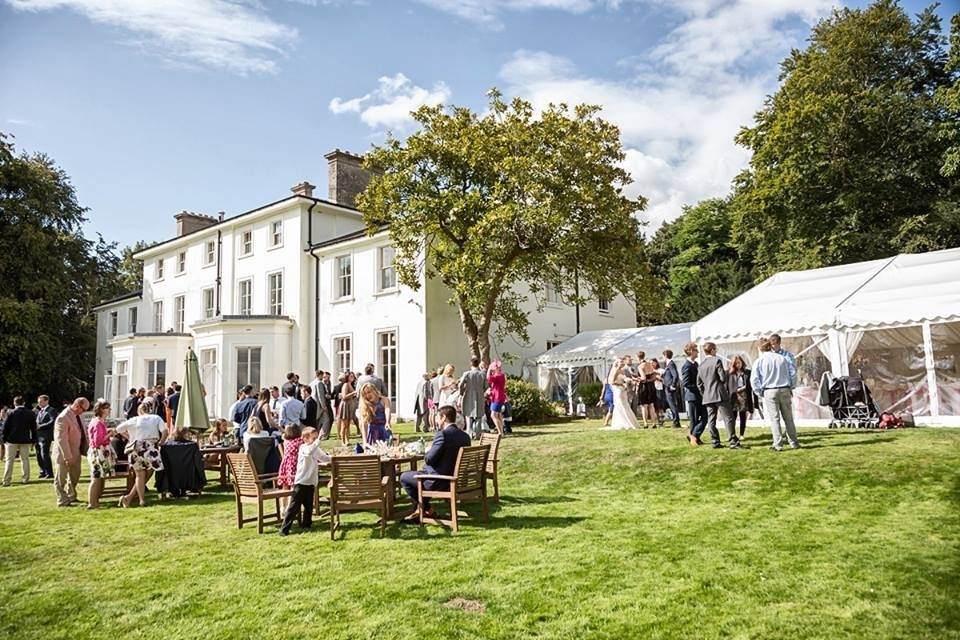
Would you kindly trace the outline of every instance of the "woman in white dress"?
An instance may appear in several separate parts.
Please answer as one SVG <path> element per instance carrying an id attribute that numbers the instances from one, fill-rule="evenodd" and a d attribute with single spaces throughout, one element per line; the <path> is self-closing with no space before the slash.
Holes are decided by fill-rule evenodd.
<path id="1" fill-rule="evenodd" d="M 627 391 L 628 380 L 623 374 L 623 363 L 619 359 L 614 362 L 607 380 L 613 390 L 614 406 L 612 419 L 609 427 L 604 428 L 608 430 L 638 429 L 636 417 L 631 407 Z"/>

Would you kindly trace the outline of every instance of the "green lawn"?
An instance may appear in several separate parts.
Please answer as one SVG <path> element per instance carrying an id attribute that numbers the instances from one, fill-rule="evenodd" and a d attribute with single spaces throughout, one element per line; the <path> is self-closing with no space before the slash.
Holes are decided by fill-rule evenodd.
<path id="1" fill-rule="evenodd" d="M 199 499 L 152 504 L 148 509 L 56 510 L 52 487 L 44 482 L 0 490 L 0 638 L 413 638 L 938 638 L 960 638 L 960 430 L 919 429 L 894 432 L 801 431 L 804 450 L 771 453 L 767 431 L 750 430 L 745 451 L 691 449 L 678 431 L 599 432 L 593 422 L 522 429 L 503 444 L 502 501 L 487 527 L 470 520 L 456 537 L 440 529 L 393 526 L 381 541 L 373 514 L 345 515 L 345 537 L 332 543 L 322 520 L 311 533 L 281 538 L 273 527 L 259 537 L 254 526 L 236 530 L 232 492 L 217 490 Z M 469 612 L 444 605 L 457 597 L 482 603 L 483 612 Z"/>

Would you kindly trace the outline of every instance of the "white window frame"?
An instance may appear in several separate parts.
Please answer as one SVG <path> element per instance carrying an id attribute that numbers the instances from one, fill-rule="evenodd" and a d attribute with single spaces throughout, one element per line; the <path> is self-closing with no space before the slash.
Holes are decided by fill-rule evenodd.
<path id="1" fill-rule="evenodd" d="M 396 251 L 394 245 L 379 245 L 376 251 L 377 257 L 377 264 L 375 290 L 379 293 L 390 293 L 398 290 L 397 277 L 395 263 L 396 257 Z M 384 266 L 383 255 L 385 249 L 391 249 L 394 253 L 394 261 L 388 266 Z M 383 286 L 384 282 L 384 275 L 387 270 L 392 272 L 393 283 L 389 286 Z"/>
<path id="2" fill-rule="evenodd" d="M 109 313 L 109 328 L 110 338 L 118 336 L 119 324 L 119 315 L 118 311 L 114 310 Z"/>
<path id="3" fill-rule="evenodd" d="M 214 318 L 216 313 L 216 304 L 215 287 L 206 287 L 201 290 L 201 298 L 203 319 L 208 320 Z M 209 293 L 209 307 L 206 301 Z"/>
<path id="4" fill-rule="evenodd" d="M 283 315 L 284 297 L 284 274 L 282 269 L 272 272 L 266 274 L 266 299 L 268 314 L 278 316 Z M 279 277 L 279 299 L 276 304 L 273 298 L 273 289 L 272 285 L 274 277 Z"/>
<path id="5" fill-rule="evenodd" d="M 156 300 L 153 304 L 153 331 L 156 333 L 163 333 L 164 305 L 162 300 Z"/>
<path id="6" fill-rule="evenodd" d="M 342 254 L 334 257 L 333 264 L 333 276 L 334 280 L 333 285 L 334 301 L 341 301 L 352 300 L 354 297 L 353 253 L 348 254 Z M 349 292 L 345 295 L 341 295 L 341 286 L 343 279 L 341 275 L 340 262 L 343 258 L 349 260 L 349 273 L 347 277 L 349 284 Z"/>
<path id="7" fill-rule="evenodd" d="M 611 315 L 611 310 L 612 300 L 598 298 L 598 312 L 602 315 Z"/>
<path id="8" fill-rule="evenodd" d="M 335 375 L 337 376 L 351 369 L 353 364 L 353 333 L 346 333 L 332 336 L 332 353 L 334 357 Z M 343 350 L 341 340 L 347 340 L 349 349 Z"/>
<path id="9" fill-rule="evenodd" d="M 206 398 L 208 411 L 212 414 L 220 411 L 217 405 L 219 385 L 217 381 L 219 374 L 219 355 L 217 347 L 204 347 L 199 349 L 199 364 L 201 383 L 206 393 Z M 212 358 L 208 356 L 212 354 Z"/>
<path id="10" fill-rule="evenodd" d="M 166 385 L 166 358 L 158 358 L 154 359 L 145 359 L 145 368 L 148 388 L 153 388 L 159 383 Z M 159 381 L 159 368 L 156 363 L 163 363 L 163 379 Z"/>
<path id="11" fill-rule="evenodd" d="M 553 348 L 562 344 L 562 341 L 556 340 L 547 340 L 546 343 L 546 350 L 549 350 L 548 351 Z"/>
<path id="12" fill-rule="evenodd" d="M 162 281 L 164 278 L 164 258 L 158 258 L 155 263 L 154 268 L 155 273 L 154 277 L 154 281 Z"/>
<path id="13" fill-rule="evenodd" d="M 283 218 L 270 221 L 268 228 L 269 240 L 269 249 L 274 249 L 282 247 L 284 243 L 284 227 Z"/>
<path id="14" fill-rule="evenodd" d="M 138 317 L 138 307 L 134 306 L 128 308 L 128 332 L 132 334 L 136 333 L 137 326 L 139 318 Z"/>
<path id="15" fill-rule="evenodd" d="M 389 327 L 375 330 L 374 334 L 375 362 L 380 376 L 387 388 L 388 394 L 392 407 L 396 408 L 397 404 L 399 365 L 399 332 L 397 327 Z M 384 363 L 382 358 L 383 352 L 390 348 L 381 347 L 380 341 L 381 336 L 393 334 L 394 338 L 394 343 L 392 347 L 393 352 L 392 373 L 388 373 L 389 366 Z"/>
<path id="16" fill-rule="evenodd" d="M 174 312 L 173 327 L 175 333 L 185 333 L 186 329 L 186 325 L 185 321 L 186 315 L 186 296 L 182 294 L 174 297 L 173 314 Z"/>
<path id="17" fill-rule="evenodd" d="M 253 315 L 253 278 L 249 278 L 240 279 L 237 283 L 237 315 L 246 316 Z M 243 285 L 249 285 L 249 292 L 247 297 L 248 307 L 246 313 L 244 313 L 243 308 L 244 297 L 243 292 Z"/>
<path id="18" fill-rule="evenodd" d="M 547 282 L 544 286 L 544 303 L 551 306 L 562 306 L 562 301 L 560 293 L 560 287 L 555 283 Z"/>
<path id="19" fill-rule="evenodd" d="M 253 227 L 249 227 L 249 228 L 241 230 L 239 235 L 237 237 L 238 242 L 237 253 L 237 258 L 248 258 L 253 255 Z M 246 247 L 247 243 L 244 239 L 249 232 L 250 236 L 250 248 L 248 252 Z"/>
<path id="20" fill-rule="evenodd" d="M 237 345 L 234 351 L 235 357 L 235 367 L 234 373 L 236 377 L 234 386 L 239 389 L 246 384 L 252 384 L 257 392 L 261 388 L 263 380 L 263 354 L 264 350 L 262 345 Z M 259 350 L 259 370 L 258 379 L 255 384 L 249 380 L 252 360 L 252 352 L 254 349 Z M 243 349 L 248 352 L 247 367 L 247 377 L 242 385 L 239 374 L 240 360 L 240 353 Z"/>
<path id="21" fill-rule="evenodd" d="M 187 252 L 184 250 L 177 253 L 176 260 L 176 266 L 175 275 L 183 275 L 186 271 L 186 258 Z"/>
<path id="22" fill-rule="evenodd" d="M 117 382 L 114 386 L 114 390 L 113 394 L 104 394 L 115 396 L 110 400 L 113 404 L 112 411 L 113 415 L 120 416 L 120 412 L 127 393 L 130 387 L 130 376 L 129 360 L 124 359 L 116 361 L 115 376 Z"/>
<path id="23" fill-rule="evenodd" d="M 203 266 L 206 267 L 212 266 L 216 264 L 216 240 L 209 240 L 204 243 L 204 253 Z"/>

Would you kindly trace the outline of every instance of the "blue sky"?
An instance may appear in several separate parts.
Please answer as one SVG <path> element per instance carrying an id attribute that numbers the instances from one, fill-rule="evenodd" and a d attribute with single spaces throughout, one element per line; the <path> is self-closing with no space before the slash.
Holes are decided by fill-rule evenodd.
<path id="1" fill-rule="evenodd" d="M 551 101 L 598 103 L 621 128 L 628 168 L 636 181 L 629 192 L 648 196 L 650 228 L 679 214 L 682 205 L 726 192 L 731 179 L 748 158 L 731 140 L 776 86 L 777 64 L 792 46 L 802 45 L 811 24 L 831 10 L 832 0 L 200 0 L 0 0 L 0 130 L 15 134 L 18 149 L 49 153 L 71 176 L 82 204 L 90 208 L 86 233 L 125 243 L 167 239 L 174 231 L 173 213 L 184 210 L 232 215 L 288 195 L 291 186 L 307 178 L 326 194 L 324 153 L 336 147 L 362 152 L 392 132 L 401 136 L 410 131 L 409 109 L 426 102 L 453 103 L 483 109 L 486 90 L 493 86 L 543 105 Z M 902 5 L 913 14 L 928 3 L 908 1 Z M 944 16 L 957 5 L 946 1 L 939 12 Z"/>

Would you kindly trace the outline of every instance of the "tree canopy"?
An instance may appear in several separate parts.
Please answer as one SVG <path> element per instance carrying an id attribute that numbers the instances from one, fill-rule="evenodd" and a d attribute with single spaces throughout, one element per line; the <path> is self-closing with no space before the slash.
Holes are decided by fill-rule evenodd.
<path id="1" fill-rule="evenodd" d="M 587 295 L 609 299 L 619 292 L 630 292 L 642 267 L 637 257 L 643 243 L 635 213 L 643 209 L 646 200 L 626 198 L 622 188 L 632 180 L 620 164 L 624 158 L 617 128 L 599 117 L 597 106 L 554 104 L 537 114 L 529 103 L 518 98 L 508 103 L 493 89 L 486 114 L 479 115 L 464 107 L 425 106 L 412 113 L 421 128 L 403 141 L 393 138 L 369 152 L 364 163 L 375 175 L 357 203 L 371 232 L 387 227 L 397 250 L 396 266 L 401 283 L 419 288 L 422 276 L 439 278 L 451 291 L 472 354 L 489 359 L 491 329 L 525 338 L 529 322 L 522 283 L 540 302 L 545 288 L 578 280 L 580 296 L 566 288 L 564 294 L 568 301 L 583 304 Z"/>

